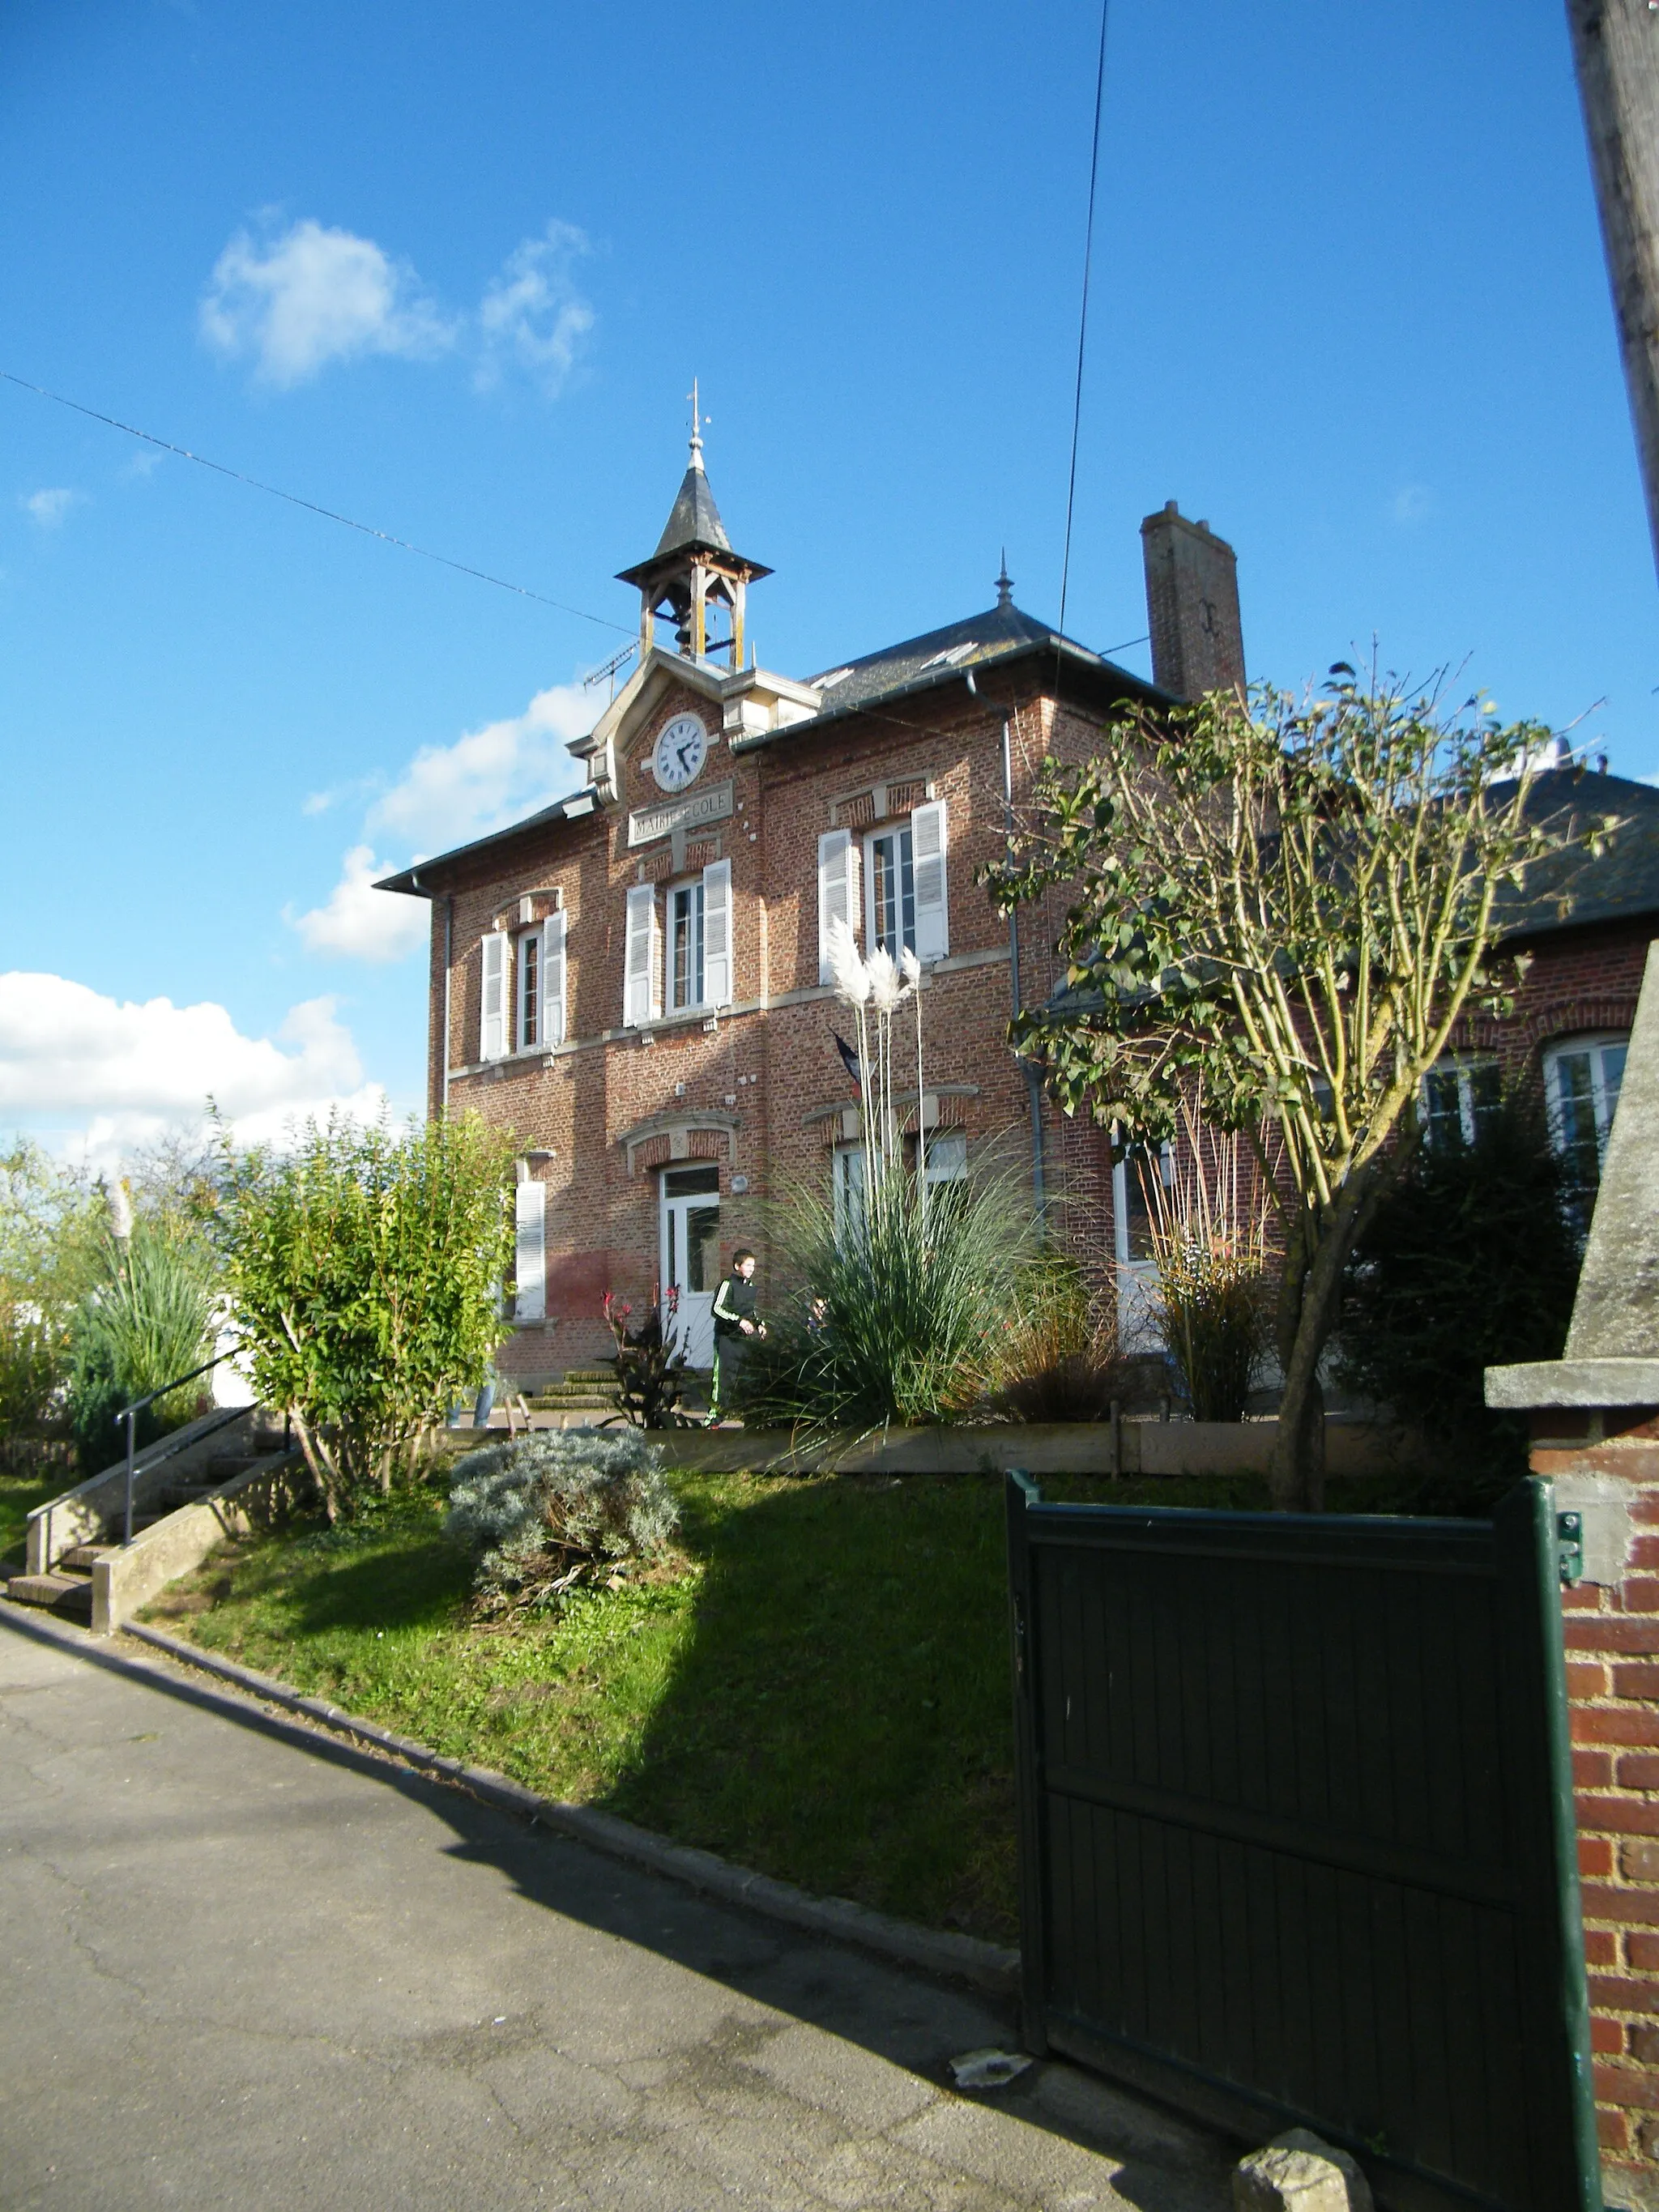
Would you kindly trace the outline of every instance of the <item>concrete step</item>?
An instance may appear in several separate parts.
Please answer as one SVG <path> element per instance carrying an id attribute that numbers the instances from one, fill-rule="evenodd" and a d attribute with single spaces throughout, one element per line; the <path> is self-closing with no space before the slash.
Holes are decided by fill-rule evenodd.
<path id="1" fill-rule="evenodd" d="M 59 1571 L 75 1571 L 89 1573 L 97 1559 L 120 1547 L 117 1543 L 88 1543 L 72 1547 L 61 1554 L 57 1564 Z"/>
<path id="2" fill-rule="evenodd" d="M 573 1370 L 566 1371 L 563 1380 L 563 1388 L 599 1385 L 614 1386 L 617 1378 L 614 1368 L 606 1367 L 586 1370 Z"/>
<path id="3" fill-rule="evenodd" d="M 15 1576 L 7 1583 L 7 1595 L 15 1601 L 40 1607 L 90 1620 L 92 1610 L 92 1588 L 89 1577 L 52 1571 Z"/>

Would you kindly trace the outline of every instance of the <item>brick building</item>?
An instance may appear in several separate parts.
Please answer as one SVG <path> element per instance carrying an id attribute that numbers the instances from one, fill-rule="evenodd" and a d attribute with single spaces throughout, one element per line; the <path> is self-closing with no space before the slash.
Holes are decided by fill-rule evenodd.
<path id="1" fill-rule="evenodd" d="M 823 963 L 829 923 L 845 915 L 866 949 L 913 947 L 923 963 L 924 1094 L 902 1100 L 908 1142 L 921 1172 L 959 1176 L 975 1146 L 1014 1145 L 1055 1231 L 1093 1270 L 1135 1257 L 1125 1181 L 1103 1133 L 1059 1115 L 1005 1042 L 1010 1013 L 1054 988 L 1054 918 L 1035 909 L 1000 920 L 976 881 L 1047 754 L 1077 755 L 1122 704 L 1187 697 L 1244 676 L 1234 556 L 1225 542 L 1170 505 L 1141 525 L 1155 682 L 1152 686 L 1018 609 L 1005 569 L 988 611 L 800 680 L 745 659 L 746 591 L 769 571 L 732 550 L 693 436 L 690 465 L 654 554 L 621 575 L 640 592 L 640 641 L 633 673 L 574 751 L 586 773 L 582 789 L 507 830 L 418 865 L 381 885 L 431 901 L 429 1109 L 474 1111 L 513 1132 L 520 1147 L 517 1329 L 501 1363 L 518 1379 L 536 1381 L 610 1350 L 600 1299 L 612 1287 L 641 1308 L 673 1283 L 692 1361 L 707 1363 L 711 1295 L 735 1243 L 766 1248 L 764 1202 L 804 1183 L 845 1194 L 862 1175 L 856 1102 L 836 1037 L 848 1030 Z M 1596 801 L 1641 814 L 1640 850 L 1559 884 L 1513 919 L 1535 953 L 1521 1006 L 1501 1036 L 1472 1025 L 1430 1103 L 1439 1114 L 1476 1114 L 1503 1058 L 1543 1061 L 1587 1176 L 1605 1139 L 1659 884 L 1659 793 L 1595 777 Z"/>

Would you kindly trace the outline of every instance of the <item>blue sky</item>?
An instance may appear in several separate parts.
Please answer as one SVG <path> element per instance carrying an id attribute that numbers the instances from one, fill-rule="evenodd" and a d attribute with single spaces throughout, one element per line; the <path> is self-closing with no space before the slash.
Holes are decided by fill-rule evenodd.
<path id="1" fill-rule="evenodd" d="M 600 618 L 585 621 L 399 553 L 0 384 L 0 1122 L 110 1158 L 216 1093 L 250 1130 L 333 1097 L 417 1102 L 424 1060 L 424 963 L 364 880 L 535 805 L 568 783 L 563 743 L 604 702 L 580 680 L 631 633 L 633 598 L 611 574 L 653 545 L 683 468 L 690 380 L 702 379 L 710 476 L 736 544 L 777 572 L 751 594 L 750 627 L 766 665 L 801 675 L 986 606 L 1004 543 L 1023 606 L 1056 615 L 1096 39 L 1093 4 L 666 7 L 219 4 L 200 0 L 9 0 L 0 22 L 0 368 Z M 1463 660 L 1507 713 L 1581 725 L 1624 774 L 1659 773 L 1656 589 L 1561 9 L 1461 0 L 1375 8 L 1114 0 L 1068 629 L 1103 647 L 1145 630 L 1138 522 L 1171 495 L 1236 543 L 1250 672 L 1294 683 L 1370 639 L 1411 671 Z"/>

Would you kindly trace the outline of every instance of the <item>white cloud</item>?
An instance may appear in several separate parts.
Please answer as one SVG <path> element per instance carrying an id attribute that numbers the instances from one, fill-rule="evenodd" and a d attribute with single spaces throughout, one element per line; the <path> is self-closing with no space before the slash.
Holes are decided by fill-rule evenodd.
<path id="1" fill-rule="evenodd" d="M 396 781 L 381 792 L 367 811 L 366 837 L 345 854 L 340 877 L 325 904 L 301 914 L 287 909 L 283 916 L 313 952 L 385 963 L 406 957 L 428 941 L 428 912 L 425 902 L 374 890 L 374 878 L 392 872 L 397 863 L 376 860 L 373 836 L 412 855 L 453 848 L 529 816 L 580 785 L 580 775 L 567 749 L 567 740 L 587 733 L 601 711 L 593 694 L 579 682 L 549 687 L 535 696 L 523 713 L 467 732 L 450 745 L 422 747 Z M 306 814 L 321 814 L 343 794 L 332 792 L 311 794 L 303 804 Z"/>
<path id="2" fill-rule="evenodd" d="M 593 693 L 576 684 L 550 686 L 536 695 L 522 714 L 492 722 L 446 746 L 423 746 L 396 783 L 374 802 L 368 817 L 370 826 L 399 833 L 410 844 L 444 850 L 506 826 L 579 787 L 581 779 L 566 743 L 590 731 L 602 709 Z"/>
<path id="3" fill-rule="evenodd" d="M 375 860 L 371 846 L 360 843 L 345 854 L 341 878 L 325 906 L 289 918 L 310 951 L 382 963 L 401 959 L 428 941 L 430 911 L 425 900 L 375 890 L 374 878 L 392 872 L 390 867 Z"/>
<path id="4" fill-rule="evenodd" d="M 180 1007 L 167 999 L 119 1002 L 70 979 L 49 974 L 14 971 L 0 975 L 0 1122 L 17 1126 L 85 1121 L 67 1138 L 68 1150 L 100 1164 L 201 1117 L 211 1095 L 241 1141 L 275 1139 L 290 1121 L 338 1107 L 359 1115 L 373 1115 L 386 1102 L 380 1085 L 366 1082 L 354 1042 L 326 997 L 295 1006 L 273 1040 L 240 1034 L 226 1008 L 211 1001 Z"/>
<path id="5" fill-rule="evenodd" d="M 305 218 L 261 246 L 246 230 L 236 233 L 220 256 L 200 309 L 200 327 L 208 342 L 229 357 L 253 356 L 259 378 L 284 389 L 312 378 L 330 361 L 371 353 L 428 357 L 453 345 L 458 331 L 421 292 L 418 277 L 408 264 L 394 263 L 374 240 Z"/>
<path id="6" fill-rule="evenodd" d="M 594 325 L 593 311 L 574 286 L 571 272 L 574 261 L 589 250 L 588 240 L 577 227 L 554 219 L 540 237 L 523 240 L 485 291 L 478 314 L 483 350 L 474 380 L 483 389 L 499 380 L 505 362 L 512 362 L 528 372 L 548 396 L 556 396 L 570 373 L 581 343 Z"/>
<path id="7" fill-rule="evenodd" d="M 73 508 L 84 501 L 86 495 L 70 488 L 57 487 L 40 489 L 32 494 L 20 496 L 20 504 L 36 523 L 43 528 L 54 529 L 60 526 Z"/>

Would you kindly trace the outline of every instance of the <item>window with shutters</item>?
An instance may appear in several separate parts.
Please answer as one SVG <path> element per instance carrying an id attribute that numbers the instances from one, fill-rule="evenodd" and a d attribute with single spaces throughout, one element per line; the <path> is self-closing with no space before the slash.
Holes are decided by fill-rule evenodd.
<path id="1" fill-rule="evenodd" d="M 509 939 L 504 931 L 491 931 L 482 939 L 481 1022 L 478 1059 L 486 1062 L 505 1057 L 510 1049 L 507 1013 Z"/>
<path id="2" fill-rule="evenodd" d="M 905 950 L 916 951 L 916 902 L 912 828 L 907 824 L 872 833 L 866 840 L 867 894 L 866 940 L 867 951 L 883 947 L 896 962 Z"/>
<path id="3" fill-rule="evenodd" d="M 949 951 L 947 856 L 948 846 L 946 805 L 942 799 L 915 807 L 911 817 L 910 832 L 913 848 L 915 911 L 915 950 L 924 963 L 944 958 Z"/>
<path id="4" fill-rule="evenodd" d="M 817 860 L 819 983 L 825 986 L 832 981 L 829 957 L 830 933 L 837 921 L 856 928 L 855 870 L 858 848 L 847 828 L 838 828 L 819 836 Z"/>
<path id="5" fill-rule="evenodd" d="M 659 937 L 655 887 L 648 882 L 633 886 L 627 892 L 623 1026 L 641 1026 L 659 1018 L 661 1009 Z"/>
<path id="6" fill-rule="evenodd" d="M 671 1011 L 684 1011 L 704 1004 L 706 901 L 702 877 L 672 886 L 669 891 L 667 945 L 668 972 L 667 1005 Z"/>
<path id="7" fill-rule="evenodd" d="M 537 927 L 519 933 L 515 963 L 515 1047 L 520 1052 L 551 1048 L 563 1042 L 565 1031 L 565 914 L 560 910 L 547 916 Z"/>
<path id="8" fill-rule="evenodd" d="M 539 929 L 523 933 L 519 940 L 517 968 L 518 988 L 518 1048 L 520 1051 L 533 1048 L 542 1041 L 541 962 L 542 939 Z"/>
<path id="9" fill-rule="evenodd" d="M 520 1323 L 545 1319 L 546 1273 L 545 1185 L 537 1179 L 526 1179 L 515 1186 L 515 1290 L 514 1319 Z"/>

